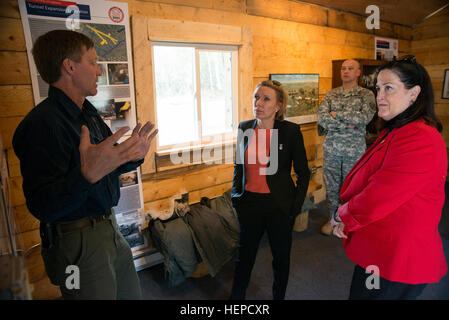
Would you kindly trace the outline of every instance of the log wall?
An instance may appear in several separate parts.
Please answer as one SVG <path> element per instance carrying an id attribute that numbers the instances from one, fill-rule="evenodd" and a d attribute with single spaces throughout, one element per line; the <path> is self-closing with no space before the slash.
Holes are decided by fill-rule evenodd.
<path id="1" fill-rule="evenodd" d="M 427 70 L 431 78 L 435 96 L 435 105 L 436 113 L 442 122 L 443 126 L 443 136 L 446 142 L 446 146 L 449 147 L 449 99 L 442 99 L 442 93 L 444 74 L 445 70 L 449 68 L 449 8 L 446 9 L 413 28 L 413 37 L 411 43 L 411 52 L 416 58 Z"/>

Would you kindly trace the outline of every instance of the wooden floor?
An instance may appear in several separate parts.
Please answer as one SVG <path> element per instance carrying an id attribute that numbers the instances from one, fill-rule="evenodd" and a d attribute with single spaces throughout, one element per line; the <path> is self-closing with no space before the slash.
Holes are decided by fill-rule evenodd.
<path id="1" fill-rule="evenodd" d="M 294 232 L 291 259 L 291 268 L 289 282 L 286 295 L 286 300 L 347 300 L 354 265 L 344 253 L 341 240 L 334 237 L 322 236 L 319 231 L 327 216 L 324 203 L 321 203 L 318 208 L 310 211 L 308 229 L 302 232 Z M 232 261 L 225 265 L 219 273 L 213 278 L 208 275 L 200 278 L 190 278 L 180 285 L 170 288 L 164 277 L 164 270 L 163 265 L 154 266 L 139 272 L 143 299 L 156 300 L 228 300 L 232 284 L 234 265 Z M 266 235 L 262 239 L 249 287 L 247 293 L 247 299 L 262 300 L 268 300 L 272 298 L 271 292 L 272 280 L 271 254 Z M 427 300 L 449 300 L 449 274 L 446 274 L 438 284 L 429 284 L 418 299 Z M 449 242 L 448 238 L 442 238 L 447 262 L 449 260 Z M 445 208 L 444 213 L 448 215 L 449 211 Z"/>

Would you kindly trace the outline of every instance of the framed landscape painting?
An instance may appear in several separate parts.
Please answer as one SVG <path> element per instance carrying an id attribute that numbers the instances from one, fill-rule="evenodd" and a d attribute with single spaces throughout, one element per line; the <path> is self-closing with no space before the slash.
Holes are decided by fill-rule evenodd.
<path id="1" fill-rule="evenodd" d="M 317 112 L 319 100 L 319 74 L 270 74 L 270 80 L 275 80 L 279 81 L 287 92 L 289 97 L 287 102 L 286 119 L 299 124 L 313 122 L 317 121 Z"/>

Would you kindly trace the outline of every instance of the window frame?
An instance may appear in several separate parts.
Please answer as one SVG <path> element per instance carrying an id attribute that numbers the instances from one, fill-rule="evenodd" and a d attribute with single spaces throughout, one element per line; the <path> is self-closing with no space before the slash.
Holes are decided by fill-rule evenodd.
<path id="1" fill-rule="evenodd" d="M 218 144 L 217 140 L 223 144 L 235 141 L 235 135 L 239 117 L 239 91 L 239 85 L 238 68 L 239 64 L 238 53 L 239 48 L 237 45 L 223 44 L 217 44 L 190 42 L 160 41 L 151 41 L 151 49 L 152 65 L 155 65 L 154 56 L 154 46 L 179 47 L 185 47 L 194 48 L 195 64 L 195 103 L 198 139 L 183 143 L 177 143 L 169 145 L 160 146 L 158 135 L 156 143 L 156 154 L 166 154 L 171 151 L 180 150 L 191 150 Z M 232 112 L 233 116 L 232 123 L 232 130 L 212 135 L 203 135 L 202 131 L 202 107 L 200 77 L 200 62 L 199 58 L 200 52 L 208 52 L 230 52 L 232 59 L 232 68 L 231 72 L 232 82 Z M 154 116 L 157 125 L 157 118 L 158 110 L 156 95 L 156 82 L 154 68 L 152 70 L 154 96 Z M 232 133 L 232 140 L 223 140 L 222 137 L 226 137 Z"/>
<path id="2" fill-rule="evenodd" d="M 152 68 L 151 41 L 197 42 L 195 43 L 228 44 L 238 46 L 238 75 L 239 79 L 238 90 L 238 122 L 252 118 L 252 105 L 253 83 L 258 76 L 254 73 L 252 61 L 253 57 L 252 46 L 253 36 L 252 27 L 189 21 L 185 20 L 175 20 L 155 18 L 139 14 L 131 15 L 131 27 L 134 75 L 137 121 L 143 124 L 149 121 L 155 124 L 154 107 Z M 159 156 L 156 151 L 156 142 L 154 139 L 141 167 L 143 177 L 157 172 L 159 164 L 157 163 Z"/>

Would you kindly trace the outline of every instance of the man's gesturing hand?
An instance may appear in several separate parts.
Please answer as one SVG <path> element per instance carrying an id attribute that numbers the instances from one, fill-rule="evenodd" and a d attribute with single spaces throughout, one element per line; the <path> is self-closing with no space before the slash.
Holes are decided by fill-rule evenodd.
<path id="1" fill-rule="evenodd" d="M 141 124 L 138 124 L 133 131 L 132 136 L 125 141 L 118 145 L 114 145 L 129 129 L 129 127 L 122 128 L 99 144 L 93 145 L 90 142 L 89 131 L 86 126 L 82 126 L 81 130 L 79 150 L 80 151 L 81 173 L 91 184 L 95 183 L 121 165 L 130 161 L 137 161 L 143 159 L 148 151 L 152 140 L 157 133 L 157 129 L 148 136 L 149 132 L 155 127 L 152 123 L 147 122 L 140 130 Z"/>
<path id="2" fill-rule="evenodd" d="M 121 165 L 131 160 L 131 155 L 126 151 L 133 142 L 131 138 L 119 145 L 115 146 L 114 145 L 130 128 L 125 126 L 99 144 L 94 145 L 90 143 L 89 129 L 85 126 L 82 126 L 81 130 L 79 150 L 80 152 L 81 174 L 91 183 L 95 183 Z"/>
<path id="3" fill-rule="evenodd" d="M 148 151 L 151 143 L 153 139 L 159 131 L 157 129 L 152 132 L 148 137 L 148 135 L 154 127 L 154 123 L 148 122 L 141 128 L 140 122 L 134 129 L 131 137 L 137 137 L 138 139 L 132 147 L 133 157 L 131 161 L 138 161 L 144 158 Z"/>

